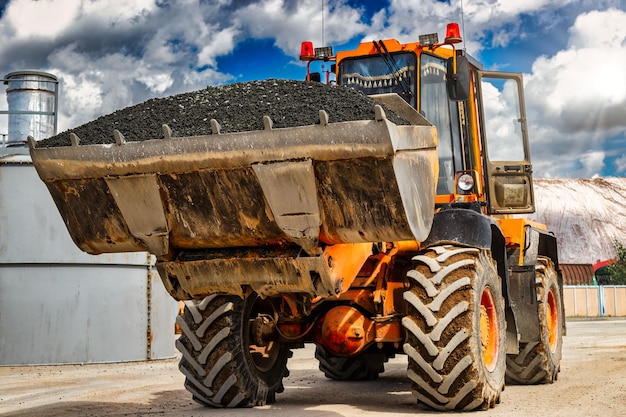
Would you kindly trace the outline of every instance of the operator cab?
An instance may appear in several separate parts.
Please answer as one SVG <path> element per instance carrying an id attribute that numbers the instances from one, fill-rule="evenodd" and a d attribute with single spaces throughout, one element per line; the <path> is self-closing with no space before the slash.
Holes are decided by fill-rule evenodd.
<path id="1" fill-rule="evenodd" d="M 372 41 L 372 50 L 376 54 L 351 56 L 340 60 L 337 70 L 337 83 L 363 92 L 368 95 L 396 93 L 416 109 L 438 129 L 439 174 L 437 194 L 443 196 L 461 194 L 466 191 L 457 189 L 456 173 L 461 172 L 470 172 L 475 168 L 467 146 L 468 128 L 466 116 L 466 97 L 458 101 L 456 91 L 469 92 L 469 78 L 465 77 L 466 86 L 462 88 L 450 86 L 450 60 L 446 57 L 441 57 L 426 49 L 422 49 L 420 44 L 402 45 L 394 40 Z M 455 57 L 459 61 L 452 64 L 464 64 L 468 72 L 467 60 L 461 57 Z M 476 182 L 473 176 L 466 178 L 465 176 L 463 185 L 465 189 L 470 182 Z"/>
<path id="2" fill-rule="evenodd" d="M 476 203 L 489 213 L 525 213 L 534 212 L 530 155 L 527 134 L 521 74 L 483 71 L 479 63 L 464 52 L 455 50 L 454 45 L 462 41 L 457 24 L 450 24 L 447 29 L 445 41 L 439 44 L 436 34 L 420 36 L 420 42 L 404 44 L 392 39 L 361 43 L 355 50 L 338 53 L 335 57 L 325 48 L 303 48 L 301 59 L 309 62 L 319 60 L 337 62 L 329 73 L 335 73 L 337 84 L 356 89 L 367 95 L 396 93 L 420 113 L 437 128 L 438 140 L 439 172 L 436 201 L 438 205 L 461 203 Z"/>

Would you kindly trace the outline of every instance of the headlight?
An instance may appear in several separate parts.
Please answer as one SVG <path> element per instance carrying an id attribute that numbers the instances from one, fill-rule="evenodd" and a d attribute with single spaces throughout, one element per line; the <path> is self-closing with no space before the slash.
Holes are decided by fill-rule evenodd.
<path id="1" fill-rule="evenodd" d="M 459 189 L 465 192 L 469 191 L 474 187 L 475 183 L 473 176 L 469 174 L 465 173 L 458 177 L 457 184 L 457 185 Z"/>

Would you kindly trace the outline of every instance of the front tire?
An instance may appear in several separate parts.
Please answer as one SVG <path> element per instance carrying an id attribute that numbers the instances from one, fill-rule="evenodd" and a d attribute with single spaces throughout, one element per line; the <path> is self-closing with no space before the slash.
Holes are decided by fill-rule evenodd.
<path id="1" fill-rule="evenodd" d="M 183 354 L 178 367 L 186 377 L 185 388 L 192 393 L 194 401 L 206 406 L 225 408 L 248 407 L 275 402 L 275 394 L 283 391 L 282 378 L 288 375 L 286 364 L 291 353 L 288 348 L 277 342 L 272 342 L 265 347 L 254 346 L 250 339 L 250 320 L 261 314 L 275 314 L 270 300 L 261 300 L 255 293 L 243 299 L 230 295 L 212 295 L 200 301 L 186 301 L 184 313 L 176 319 L 182 331 L 181 337 L 176 341 L 176 348 Z"/>
<path id="2" fill-rule="evenodd" d="M 508 383 L 525 385 L 551 383 L 557 379 L 562 355 L 563 320 L 562 313 L 562 296 L 555 267 L 551 259 L 544 257 L 540 257 L 535 268 L 540 332 L 539 341 L 526 343 L 520 346 L 520 353 L 516 355 L 507 355 L 507 368 L 506 375 Z"/>
<path id="3" fill-rule="evenodd" d="M 415 257 L 416 267 L 407 274 L 410 285 L 404 296 L 409 309 L 403 323 L 408 338 L 403 348 L 408 357 L 408 374 L 419 402 L 437 410 L 464 410 L 485 409 L 495 406 L 504 387 L 505 363 L 505 336 L 504 303 L 499 280 L 494 262 L 486 250 L 446 245 L 431 248 L 424 253 Z"/>

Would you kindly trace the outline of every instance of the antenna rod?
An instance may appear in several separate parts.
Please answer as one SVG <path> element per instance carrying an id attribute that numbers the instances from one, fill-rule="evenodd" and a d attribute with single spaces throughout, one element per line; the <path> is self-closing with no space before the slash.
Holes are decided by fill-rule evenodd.
<path id="1" fill-rule="evenodd" d="M 467 42 L 465 42 L 466 38 L 465 32 L 464 15 L 464 7 L 463 0 L 460 0 L 461 8 L 461 18 L 462 32 L 463 36 L 462 37 L 464 41 L 463 45 L 463 49 L 465 52 L 466 48 Z"/>
<path id="2" fill-rule="evenodd" d="M 325 35 L 324 18 L 324 1 L 326 0 L 321 0 L 322 26 L 322 46 L 325 46 Z"/>

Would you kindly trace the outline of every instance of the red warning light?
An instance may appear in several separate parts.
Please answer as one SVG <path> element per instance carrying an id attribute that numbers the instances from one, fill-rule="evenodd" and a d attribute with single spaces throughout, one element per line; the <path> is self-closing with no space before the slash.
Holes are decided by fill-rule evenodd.
<path id="1" fill-rule="evenodd" d="M 448 23 L 446 29 L 446 34 L 444 43 L 447 44 L 454 44 L 462 42 L 462 40 L 458 23 L 452 22 L 453 23 Z"/>
<path id="2" fill-rule="evenodd" d="M 310 61 L 315 59 L 315 54 L 313 46 L 313 43 L 309 41 L 304 41 L 301 45 L 300 60 Z"/>

